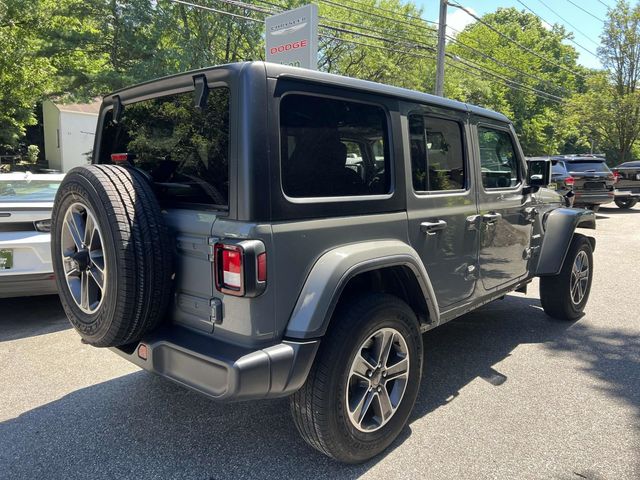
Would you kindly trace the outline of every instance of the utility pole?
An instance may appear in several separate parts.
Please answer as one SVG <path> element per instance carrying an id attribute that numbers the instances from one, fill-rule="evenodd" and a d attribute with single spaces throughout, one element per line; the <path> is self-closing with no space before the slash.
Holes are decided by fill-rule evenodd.
<path id="1" fill-rule="evenodd" d="M 436 83 L 435 88 L 435 95 L 443 96 L 444 92 L 445 55 L 446 26 L 447 8 L 448 5 L 446 0 L 440 0 L 439 24 L 438 33 L 437 58 Z"/>

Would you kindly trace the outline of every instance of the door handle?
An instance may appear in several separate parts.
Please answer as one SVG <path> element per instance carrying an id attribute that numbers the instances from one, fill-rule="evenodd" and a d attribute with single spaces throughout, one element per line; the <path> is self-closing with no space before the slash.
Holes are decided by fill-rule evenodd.
<path id="1" fill-rule="evenodd" d="M 439 220 L 435 222 L 422 222 L 420 225 L 421 232 L 430 235 L 434 235 L 438 231 L 444 230 L 447 226 L 447 222 L 443 220 Z"/>
<path id="2" fill-rule="evenodd" d="M 482 215 L 483 221 L 488 224 L 493 224 L 497 222 L 502 216 L 500 213 L 492 212 L 493 213 L 489 213 Z"/>

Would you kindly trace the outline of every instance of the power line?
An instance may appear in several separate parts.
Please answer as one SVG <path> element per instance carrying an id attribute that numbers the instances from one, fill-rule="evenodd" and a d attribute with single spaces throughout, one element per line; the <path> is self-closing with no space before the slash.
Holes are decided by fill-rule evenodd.
<path id="1" fill-rule="evenodd" d="M 389 20 L 411 26 L 415 28 L 419 28 L 428 29 L 428 31 L 433 32 L 432 28 L 425 25 L 421 26 L 415 23 L 409 21 L 396 18 L 392 18 L 379 14 L 375 12 L 364 10 L 358 8 L 352 7 L 339 3 L 335 2 L 331 0 L 317 0 L 322 3 L 344 9 L 348 11 L 355 11 L 372 17 L 376 17 L 380 19 Z M 423 22 L 437 24 L 436 22 L 431 22 L 419 17 L 414 18 Z M 353 2 L 355 0 L 349 0 Z"/>
<path id="2" fill-rule="evenodd" d="M 460 58 L 447 53 L 447 58 L 462 63 L 472 69 L 500 80 L 492 83 L 501 83 L 510 88 L 520 91 L 528 91 L 543 99 L 553 101 L 560 104 L 563 100 L 562 98 L 509 79 L 484 68 L 468 63 Z M 326 38 L 346 43 L 350 43 L 371 48 L 404 54 L 418 58 L 423 58 L 435 60 L 434 56 L 399 50 L 378 45 L 374 45 L 362 42 L 335 37 L 330 35 L 320 34 L 320 36 Z M 450 67 L 460 70 L 468 74 L 487 80 L 486 76 L 484 76 L 466 68 L 460 67 L 459 65 L 448 63 Z"/>
<path id="3" fill-rule="evenodd" d="M 460 45 L 468 50 L 472 51 L 488 60 L 501 66 L 545 84 L 553 84 L 550 80 L 544 79 L 501 61 L 451 36 L 447 35 L 447 38 L 452 42 Z M 392 33 L 378 31 L 376 33 L 393 37 L 409 43 L 413 47 L 433 51 L 433 46 L 403 37 L 399 37 Z M 321 16 L 322 19 L 336 23 L 348 25 L 355 28 L 363 29 L 364 27 L 347 22 L 336 20 Z M 264 0 L 257 0 L 263 3 L 278 8 L 284 8 L 281 5 Z M 426 27 L 430 29 L 428 33 L 434 34 L 430 27 Z M 383 17 L 391 21 L 395 20 L 387 17 Z M 369 27 L 367 31 L 372 31 Z M 355 3 L 355 0 L 349 0 Z M 348 32 L 352 34 L 357 32 Z M 454 29 L 452 30 L 461 33 Z"/>
<path id="4" fill-rule="evenodd" d="M 510 84 L 517 85 L 520 89 L 524 89 L 535 93 L 539 96 L 547 97 L 548 99 L 563 102 L 563 98 L 549 93 L 512 80 L 497 73 L 493 70 L 478 65 L 477 63 L 448 54 L 448 57 L 478 71 L 491 75 L 501 80 L 505 83 Z"/>
<path id="5" fill-rule="evenodd" d="M 404 16 L 404 17 L 425 22 L 429 24 L 438 25 L 438 22 L 431 21 L 423 18 L 423 17 L 410 14 L 402 14 L 389 9 L 378 6 L 376 6 L 376 10 L 386 12 L 391 14 Z M 371 6 L 356 0 L 346 0 L 351 3 L 359 6 L 365 8 L 371 8 Z"/>
<path id="6" fill-rule="evenodd" d="M 583 77 L 585 76 L 568 68 L 538 53 L 507 35 L 503 33 L 491 25 L 477 16 L 461 5 L 450 0 L 449 5 L 462 10 L 477 21 L 485 26 L 495 33 L 517 46 L 521 49 L 529 53 L 550 64 L 552 64 L 574 75 Z"/>
<path id="7" fill-rule="evenodd" d="M 567 0 L 568 2 L 585 13 L 589 15 L 595 19 L 601 22 L 605 22 L 603 20 L 590 12 L 574 2 L 573 0 Z"/>
<path id="8" fill-rule="evenodd" d="M 509 79 L 483 67 L 479 67 L 473 64 L 469 61 L 465 61 L 458 57 L 453 57 L 449 54 L 449 58 L 462 63 L 468 67 L 480 72 L 500 80 L 492 83 L 501 83 L 510 88 L 521 91 L 529 91 L 541 98 L 558 102 L 562 101 L 562 98 Z M 338 41 L 406 55 L 418 58 L 423 58 L 435 60 L 434 56 L 387 47 L 380 45 L 375 45 L 354 40 L 341 38 L 321 33 L 319 36 Z M 186 5 L 204 10 L 260 23 L 264 23 L 264 20 L 254 18 L 182 0 L 169 0 L 172 2 Z M 246 8 L 243 3 L 236 0 L 216 0 L 228 4 L 237 6 L 261 13 L 269 13 L 261 9 L 248 5 Z M 329 26 L 322 25 L 322 28 L 333 29 L 345 33 L 358 36 L 366 36 L 361 33 Z M 450 66 L 457 69 L 476 76 L 480 76 L 474 72 L 454 64 L 450 64 Z M 368 37 L 397 44 L 398 43 L 383 37 L 379 37 L 368 35 Z"/>
<path id="9" fill-rule="evenodd" d="M 607 4 L 600 0 L 597 0 L 598 2 L 604 6 L 609 10 L 612 8 Z"/>
<path id="10" fill-rule="evenodd" d="M 217 9 L 210 7 L 192 3 L 182 0 L 169 0 L 172 2 L 182 4 L 189 6 L 206 10 L 221 14 L 252 21 L 260 23 L 264 23 L 264 21 L 262 20 L 249 17 Z"/>
<path id="11" fill-rule="evenodd" d="M 598 43 L 597 43 L 591 39 L 591 37 L 587 35 L 583 32 L 578 29 L 568 21 L 565 19 L 560 15 L 552 8 L 543 1 L 545 0 L 539 0 L 542 5 L 543 5 L 562 21 L 572 27 L 575 31 L 579 33 L 585 38 L 598 47 Z"/>
<path id="12" fill-rule="evenodd" d="M 397 44 L 401 44 L 405 48 L 416 48 L 433 52 L 434 50 L 433 46 L 411 40 L 406 38 L 391 34 L 396 40 L 392 40 L 387 37 L 381 37 L 327 25 L 320 24 L 321 27 L 340 32 L 349 34 Z M 449 36 L 446 37 L 466 48 L 474 51 L 495 63 L 546 84 L 552 84 L 552 82 L 543 79 L 500 61 Z M 516 85 L 520 85 L 522 88 L 537 92 L 557 99 L 561 98 L 547 92 L 507 79 L 507 81 Z M 504 80 L 506 78 L 495 74 L 495 70 L 489 70 L 485 69 L 484 72 Z M 284 8 L 277 4 L 260 0 L 261 1 L 277 8 Z M 339 23 L 349 23 L 334 20 L 327 17 L 320 17 L 326 20 L 333 21 Z M 329 0 L 321 0 L 327 3 L 345 7 Z M 355 42 L 357 44 L 377 48 L 377 46 Z M 364 27 L 348 24 L 357 28 L 362 28 Z M 393 51 L 395 50 L 384 47 L 385 50 Z M 390 20 L 394 20 L 387 17 L 382 17 Z M 365 14 L 371 14 L 367 12 L 361 12 Z M 330 37 L 336 40 L 337 37 Z M 410 53 L 405 51 L 400 53 Z M 434 57 L 424 57 L 432 59 Z M 377 17 L 382 16 L 373 14 Z M 226 0 L 217 0 L 220 1 L 228 1 Z M 235 0 L 236 4 L 239 1 Z"/>
<path id="13" fill-rule="evenodd" d="M 552 24 L 546 20 L 541 16 L 534 11 L 522 1 L 520 0 L 515 0 L 519 3 L 526 9 L 541 20 L 546 23 L 550 25 Z M 568 40 L 573 43 L 578 47 L 589 53 L 594 56 L 598 56 L 595 53 L 578 43 L 574 40 L 571 38 L 567 37 L 567 41 Z"/>
<path id="14" fill-rule="evenodd" d="M 451 37 L 447 35 L 448 39 L 464 48 L 473 52 L 496 64 L 530 78 L 542 83 L 549 84 L 555 86 L 550 80 L 542 78 L 527 72 L 497 59 L 476 48 L 472 47 L 465 43 L 455 38 Z M 564 88 L 561 89 L 566 91 Z"/>

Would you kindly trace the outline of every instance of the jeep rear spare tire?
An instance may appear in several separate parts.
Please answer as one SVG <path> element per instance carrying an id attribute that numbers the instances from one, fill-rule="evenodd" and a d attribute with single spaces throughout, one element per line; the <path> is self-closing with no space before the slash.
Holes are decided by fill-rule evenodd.
<path id="1" fill-rule="evenodd" d="M 137 341 L 147 332 L 155 328 L 163 317 L 171 291 L 171 246 L 158 202 L 146 178 L 134 169 L 111 165 L 91 165 L 72 169 L 62 182 L 56 196 L 52 216 L 51 244 L 53 266 L 61 302 L 70 321 L 86 343 L 99 347 L 119 346 Z"/>

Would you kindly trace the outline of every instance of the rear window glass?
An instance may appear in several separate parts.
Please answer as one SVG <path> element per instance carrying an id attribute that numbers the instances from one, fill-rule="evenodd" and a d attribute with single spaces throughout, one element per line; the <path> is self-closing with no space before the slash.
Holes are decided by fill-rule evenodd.
<path id="1" fill-rule="evenodd" d="M 567 162 L 567 170 L 570 172 L 579 172 L 583 173 L 590 172 L 597 172 L 601 173 L 610 172 L 610 170 L 605 162 L 599 161 L 585 160 L 587 161 L 575 161 Z"/>
<path id="2" fill-rule="evenodd" d="M 26 180 L 0 179 L 0 202 L 48 202 L 53 201 L 57 190 L 61 181 L 31 180 Z"/>
<path id="3" fill-rule="evenodd" d="M 371 195 L 388 193 L 390 189 L 390 161 L 386 115 L 382 107 L 346 101 L 305 95 L 291 94 L 282 99 L 280 112 L 282 181 L 284 193 L 291 197 L 326 197 Z"/>
<path id="4" fill-rule="evenodd" d="M 154 182 L 160 201 L 164 203 L 189 203 L 213 205 L 223 207 L 228 207 L 229 173 L 228 159 L 229 153 L 229 90 L 225 88 L 215 88 L 210 90 L 206 106 L 202 111 L 195 108 L 192 92 L 161 97 L 126 105 L 122 118 L 117 124 L 113 122 L 111 111 L 107 112 L 104 122 L 99 158 L 99 163 L 111 163 L 111 154 L 127 153 L 137 167 L 148 173 Z"/>
<path id="5" fill-rule="evenodd" d="M 566 173 L 566 171 L 564 167 L 561 163 L 557 162 L 553 162 L 552 165 L 552 173 L 557 174 L 562 174 Z"/>

